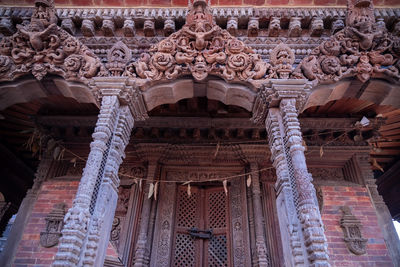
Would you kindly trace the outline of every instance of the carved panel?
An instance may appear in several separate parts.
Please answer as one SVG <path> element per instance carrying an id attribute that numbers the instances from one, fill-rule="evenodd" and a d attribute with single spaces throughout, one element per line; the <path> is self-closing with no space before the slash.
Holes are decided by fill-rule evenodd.
<path id="1" fill-rule="evenodd" d="M 236 178 L 231 181 L 230 192 L 231 217 L 232 229 L 232 240 L 233 262 L 233 266 L 251 266 L 250 258 L 248 228 L 247 215 L 245 189 L 244 180 L 240 178 Z"/>
<path id="2" fill-rule="evenodd" d="M 40 233 L 40 244 L 44 247 L 51 247 L 57 245 L 60 237 L 61 237 L 61 231 L 63 226 L 63 222 L 66 211 L 66 207 L 65 203 L 57 203 L 59 204 L 55 204 L 53 210 L 47 215 L 45 219 L 46 221 L 46 227 L 45 231 Z"/>
<path id="3" fill-rule="evenodd" d="M 328 181 L 328 180 L 341 181 L 345 180 L 344 177 L 343 172 L 341 168 L 309 168 L 309 172 L 313 175 L 312 176 L 315 180 Z"/>
<path id="4" fill-rule="evenodd" d="M 340 221 L 340 225 L 342 228 L 344 235 L 344 240 L 349 250 L 353 253 L 357 255 L 361 255 L 366 253 L 366 244 L 368 240 L 362 237 L 361 228 L 362 227 L 361 222 L 351 213 L 350 207 L 346 206 L 342 206 L 341 208 L 343 215 Z"/>
<path id="5" fill-rule="evenodd" d="M 157 267 L 165 267 L 169 266 L 170 262 L 171 247 L 172 237 L 173 233 L 172 233 L 174 209 L 176 187 L 176 183 L 162 183 L 161 185 L 160 192 L 161 196 L 160 196 L 158 213 L 156 219 L 156 229 L 154 235 L 152 250 L 152 257 L 151 261 L 150 266 Z"/>

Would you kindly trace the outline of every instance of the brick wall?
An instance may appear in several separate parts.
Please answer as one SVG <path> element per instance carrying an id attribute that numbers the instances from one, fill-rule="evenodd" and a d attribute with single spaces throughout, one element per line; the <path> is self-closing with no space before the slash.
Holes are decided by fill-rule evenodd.
<path id="1" fill-rule="evenodd" d="M 15 267 L 21 267 L 36 266 L 34 267 L 50 266 L 57 251 L 57 246 L 50 248 L 45 248 L 40 245 L 40 232 L 45 230 L 45 218 L 49 212 L 53 209 L 54 204 L 63 202 L 70 208 L 78 186 L 79 181 L 67 181 L 51 180 L 53 181 L 48 181 L 43 184 L 38 197 L 37 201 L 34 206 L 18 248 L 14 264 Z"/>
<path id="2" fill-rule="evenodd" d="M 127 7 L 148 6 L 178 6 L 187 7 L 187 0 L 55 0 L 56 6 L 92 6 L 105 7 L 109 6 L 116 7 L 123 6 Z M 257 6 L 287 6 L 285 5 L 294 6 L 346 6 L 346 0 L 211 0 L 211 4 L 214 6 L 218 5 L 225 6 L 230 6 L 239 5 L 248 6 L 252 5 Z M 14 6 L 19 5 L 27 5 L 32 6 L 33 0 L 0 0 L 0 5 L 10 5 Z M 376 6 L 400 6 L 400 0 L 375 0 L 374 2 Z"/>
<path id="3" fill-rule="evenodd" d="M 379 227 L 376 214 L 369 197 L 366 189 L 362 187 L 328 186 L 322 186 L 324 198 L 324 207 L 322 213 L 322 218 L 325 225 L 325 231 L 328 241 L 328 249 L 332 266 L 345 266 L 372 267 L 376 266 L 383 267 L 393 267 L 393 265 L 383 238 L 382 232 Z M 345 205 L 349 206 L 353 213 L 362 224 L 362 233 L 364 238 L 368 239 L 367 248 L 367 253 L 363 255 L 358 256 L 349 252 L 343 240 L 343 234 L 342 229 L 339 224 L 342 214 L 339 208 Z"/>

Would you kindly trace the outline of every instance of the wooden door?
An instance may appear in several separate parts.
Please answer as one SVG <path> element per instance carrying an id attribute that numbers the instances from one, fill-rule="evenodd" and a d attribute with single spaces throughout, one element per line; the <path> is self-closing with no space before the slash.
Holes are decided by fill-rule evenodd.
<path id="1" fill-rule="evenodd" d="M 230 261 L 230 257 L 229 210 L 228 199 L 222 187 L 198 187 L 192 186 L 191 191 L 191 196 L 188 196 L 186 186 L 182 186 L 178 188 L 177 201 L 177 205 L 175 221 L 175 227 L 174 248 L 172 262 L 171 266 L 190 267 L 211 266 L 209 267 L 231 266 Z M 211 235 L 208 231 L 212 231 Z"/>

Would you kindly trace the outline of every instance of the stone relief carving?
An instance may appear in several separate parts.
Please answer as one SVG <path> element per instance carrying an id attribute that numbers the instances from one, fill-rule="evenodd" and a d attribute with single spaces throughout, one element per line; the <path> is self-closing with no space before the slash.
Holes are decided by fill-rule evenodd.
<path id="1" fill-rule="evenodd" d="M 361 228 L 361 223 L 352 213 L 350 207 L 346 206 L 342 206 L 340 209 L 343 213 L 342 217 L 340 221 L 340 225 L 342 228 L 344 235 L 344 240 L 349 250 L 353 253 L 357 255 L 361 255 L 366 253 L 366 244 L 368 240 L 362 237 Z"/>
<path id="2" fill-rule="evenodd" d="M 365 82 L 372 77 L 380 77 L 385 76 L 390 77 L 396 80 L 400 80 L 400 64 L 398 59 L 400 55 L 400 39 L 394 36 L 378 23 L 375 23 L 373 4 L 371 0 L 363 1 L 359 1 L 349 0 L 345 28 L 337 32 L 328 40 L 323 43 L 312 51 L 311 55 L 302 60 L 293 75 L 299 77 L 303 76 L 310 80 L 316 80 L 321 83 L 335 82 L 346 77 L 356 76 L 361 82 Z M 341 27 L 340 21 L 335 21 L 333 29 L 336 31 Z"/>
<path id="3" fill-rule="evenodd" d="M 40 243 L 42 246 L 47 248 L 50 247 L 57 245 L 61 236 L 61 232 L 63 225 L 63 220 L 66 213 L 66 207 L 65 203 L 57 203 L 59 204 L 55 204 L 53 209 L 45 218 L 46 222 L 46 226 L 45 231 L 40 233 Z"/>
<path id="4" fill-rule="evenodd" d="M 12 36 L 3 38 L 0 43 L 0 80 L 10 80 L 30 72 L 39 80 L 49 73 L 60 75 L 69 80 L 86 80 L 98 75 L 102 68 L 100 60 L 95 56 L 93 52 L 83 45 L 66 31 L 56 25 L 57 19 L 54 12 L 54 3 L 51 1 L 40 1 L 35 1 L 36 8 L 32 16 L 30 24 L 26 25 L 17 25 L 18 31 Z"/>

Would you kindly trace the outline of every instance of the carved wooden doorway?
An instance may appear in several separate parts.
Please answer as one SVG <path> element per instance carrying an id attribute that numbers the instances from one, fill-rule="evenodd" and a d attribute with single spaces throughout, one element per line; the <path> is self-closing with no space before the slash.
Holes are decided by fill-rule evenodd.
<path id="1" fill-rule="evenodd" d="M 231 266 L 229 222 L 229 208 L 228 197 L 225 193 L 223 187 L 217 186 L 191 186 L 191 193 L 189 197 L 187 186 L 178 186 L 177 203 L 175 218 L 175 227 L 173 251 L 171 266 L 187 267 L 214 266 Z"/>

